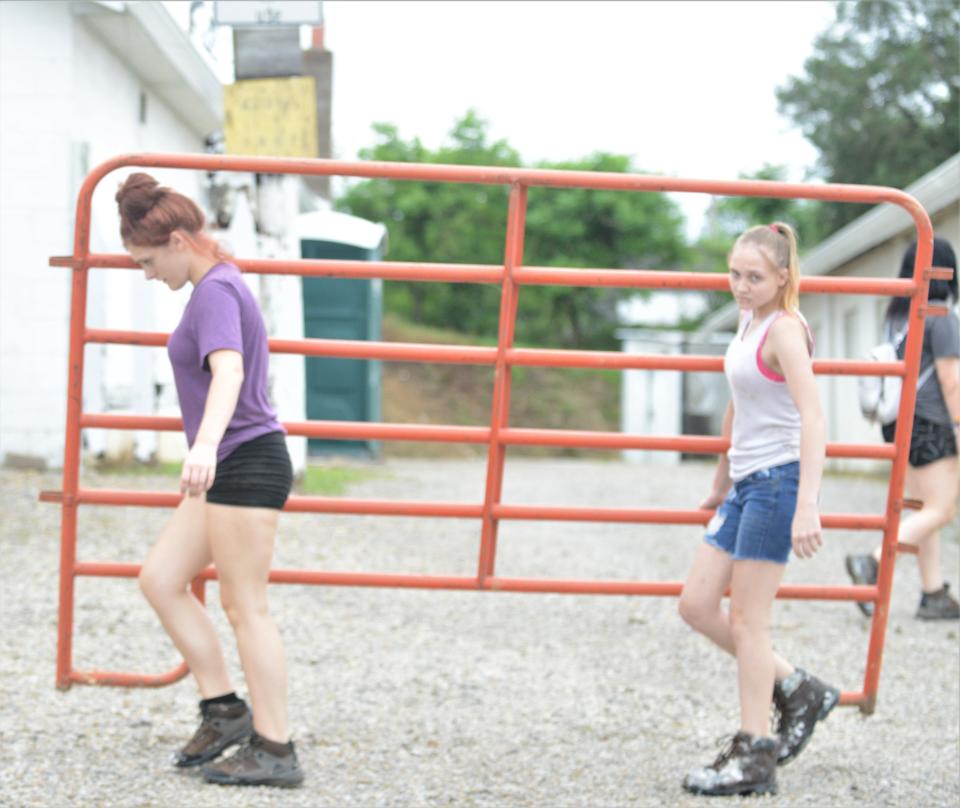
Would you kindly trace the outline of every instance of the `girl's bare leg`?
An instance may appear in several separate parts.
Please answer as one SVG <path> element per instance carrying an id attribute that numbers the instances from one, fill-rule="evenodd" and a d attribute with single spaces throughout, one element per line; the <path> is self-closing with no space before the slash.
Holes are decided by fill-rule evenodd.
<path id="1" fill-rule="evenodd" d="M 222 604 L 234 630 L 251 701 L 256 732 L 269 740 L 284 743 L 289 740 L 287 716 L 287 673 L 282 641 L 268 609 L 266 590 L 279 514 L 278 510 L 207 504 L 207 530 L 214 562 L 218 572 Z"/>
<path id="2" fill-rule="evenodd" d="M 205 514 L 206 504 L 202 498 L 185 497 L 175 511 L 148 554 L 139 576 L 140 586 L 148 601 L 157 613 L 166 631 L 182 655 L 198 684 L 202 698 L 211 698 L 231 692 L 232 688 L 219 640 L 208 612 L 189 589 L 190 583 L 212 560 L 206 533 Z"/>

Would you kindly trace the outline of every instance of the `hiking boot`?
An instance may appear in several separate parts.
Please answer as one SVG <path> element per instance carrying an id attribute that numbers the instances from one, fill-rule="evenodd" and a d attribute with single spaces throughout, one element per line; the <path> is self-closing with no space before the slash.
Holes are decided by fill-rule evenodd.
<path id="1" fill-rule="evenodd" d="M 798 668 L 792 675 L 774 684 L 773 703 L 779 715 L 776 732 L 779 740 L 777 755 L 777 765 L 784 765 L 798 755 L 808 742 L 818 721 L 825 719 L 838 702 L 840 692 Z"/>
<path id="2" fill-rule="evenodd" d="M 302 784 L 304 776 L 299 764 L 292 742 L 285 744 L 272 743 L 254 732 L 247 743 L 230 756 L 202 769 L 202 775 L 207 782 L 223 785 L 260 785 L 284 787 L 296 787 Z M 286 754 L 278 754 L 267 747 L 286 747 Z"/>
<path id="3" fill-rule="evenodd" d="M 241 700 L 231 704 L 201 704 L 201 723 L 191 740 L 174 756 L 174 764 L 181 768 L 197 766 L 212 760 L 230 746 L 246 740 L 252 732 L 252 715 L 245 701 Z"/>
<path id="4" fill-rule="evenodd" d="M 932 593 L 922 593 L 921 600 L 916 613 L 917 619 L 930 620 L 953 620 L 960 619 L 960 603 L 948 593 L 948 584 L 944 583 L 941 589 Z"/>
<path id="5" fill-rule="evenodd" d="M 878 573 L 878 564 L 872 555 L 847 555 L 845 561 L 847 571 L 853 583 L 857 585 L 876 585 Z M 873 602 L 855 601 L 856 605 L 865 616 L 872 617 L 874 610 Z"/>
<path id="6" fill-rule="evenodd" d="M 776 771 L 777 742 L 771 738 L 758 738 L 741 731 L 734 736 L 711 765 L 691 771 L 683 780 L 683 789 L 694 794 L 710 796 L 727 796 L 753 794 L 777 794 Z"/>

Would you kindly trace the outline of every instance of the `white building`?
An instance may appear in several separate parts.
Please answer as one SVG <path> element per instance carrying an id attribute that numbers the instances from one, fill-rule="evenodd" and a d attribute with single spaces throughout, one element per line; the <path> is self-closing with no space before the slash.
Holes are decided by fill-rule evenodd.
<path id="1" fill-rule="evenodd" d="M 691 342 L 691 333 L 673 329 L 680 323 L 700 317 L 708 308 L 708 295 L 699 291 L 652 290 L 645 296 L 635 295 L 618 304 L 618 319 L 625 326 L 617 331 L 624 353 L 665 355 L 686 353 L 713 354 L 723 350 L 724 338 L 715 334 L 701 344 Z M 685 418 L 683 403 L 692 400 L 688 390 L 692 384 L 699 394 L 695 396 L 702 410 L 725 405 L 725 398 L 718 399 L 718 391 L 709 383 L 697 386 L 704 374 L 686 374 L 676 371 L 656 371 L 628 370 L 622 373 L 621 394 L 621 417 L 622 431 L 633 434 L 658 435 L 677 435 L 690 430 L 690 417 Z M 681 453 L 643 450 L 624 450 L 624 457 L 631 462 L 665 464 L 670 465 L 679 462 Z"/>
<path id="2" fill-rule="evenodd" d="M 116 154 L 139 151 L 203 152 L 205 137 L 220 128 L 222 90 L 213 73 L 159 3 L 3 2 L 0 6 L 0 161 L 4 179 L 0 192 L 0 457 L 9 462 L 18 458 L 58 466 L 63 460 L 71 270 L 49 268 L 48 256 L 72 254 L 75 200 L 80 183 L 91 168 Z M 133 290 L 145 285 L 134 273 L 115 272 L 109 281 L 96 271 L 91 274 L 88 311 L 90 324 L 113 324 L 147 330 L 156 329 L 153 307 Z M 113 194 L 121 177 L 112 175 L 101 184 L 95 199 L 91 245 L 97 251 L 121 252 Z M 91 371 L 109 374 L 110 386 L 129 387 L 144 366 L 133 362 L 132 351 L 107 369 L 100 364 L 101 351 L 91 346 L 85 354 Z M 157 171 L 158 179 L 197 197 L 199 188 L 193 174 Z"/>
<path id="3" fill-rule="evenodd" d="M 131 152 L 204 152 L 206 138 L 222 129 L 222 86 L 212 68 L 160 2 L 30 1 L 0 3 L 0 187 L 0 463 L 60 466 L 63 460 L 71 270 L 48 267 L 48 256 L 72 254 L 75 204 L 78 188 L 89 170 L 110 157 Z M 176 405 L 167 358 L 156 348 L 89 345 L 85 353 L 85 411 L 175 415 Z M 190 290 L 172 294 L 133 271 L 93 270 L 90 274 L 87 317 L 88 326 L 148 331 L 170 331 L 176 323 Z M 298 278 L 246 276 L 260 298 L 269 333 L 290 338 L 302 337 L 302 302 Z M 254 236 L 252 216 L 241 200 L 226 240 L 239 256 L 300 257 L 295 232 Z M 84 435 L 89 451 L 132 449 L 138 456 L 179 457 L 184 450 L 182 434 L 128 433 L 87 430 Z M 106 176 L 94 195 L 90 248 L 96 252 L 122 253 L 113 194 L 132 168 Z M 302 357 L 278 357 L 271 365 L 271 391 L 282 420 L 304 419 Z M 297 213 L 298 181 L 290 179 L 268 189 L 276 218 L 294 223 Z M 154 177 L 204 203 L 203 172 L 151 170 Z M 302 469 L 305 459 L 305 439 L 290 439 L 295 468 Z"/>

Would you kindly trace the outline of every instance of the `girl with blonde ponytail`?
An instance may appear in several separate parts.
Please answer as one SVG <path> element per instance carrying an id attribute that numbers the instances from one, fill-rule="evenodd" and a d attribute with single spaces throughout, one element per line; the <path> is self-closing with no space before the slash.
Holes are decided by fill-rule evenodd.
<path id="1" fill-rule="evenodd" d="M 822 544 L 818 502 L 825 448 L 824 423 L 812 367 L 813 338 L 799 310 L 799 268 L 796 234 L 788 224 L 779 222 L 751 227 L 736 240 L 728 257 L 731 290 L 742 312 L 738 332 L 725 354 L 724 367 L 732 395 L 724 419 L 723 435 L 731 440 L 728 453 L 720 458 L 713 486 L 700 507 L 715 511 L 682 592 L 678 610 L 687 623 L 737 659 L 741 727 L 712 765 L 693 770 L 683 782 L 685 789 L 695 794 L 728 795 L 777 792 L 776 767 L 792 760 L 810 740 L 816 722 L 825 718 L 838 701 L 840 692 L 774 654 L 769 633 L 770 613 L 791 549 L 799 558 L 810 558 Z M 770 736 L 769 715 L 772 700 L 779 716 L 774 738 Z M 722 597 L 730 589 L 729 613 L 721 609 Z"/>

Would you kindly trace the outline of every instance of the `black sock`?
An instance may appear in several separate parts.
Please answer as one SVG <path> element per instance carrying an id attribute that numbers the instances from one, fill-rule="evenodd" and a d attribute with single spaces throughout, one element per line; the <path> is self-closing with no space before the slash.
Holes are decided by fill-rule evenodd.
<path id="1" fill-rule="evenodd" d="M 208 699 L 204 699 L 200 701 L 201 710 L 215 704 L 220 704 L 229 705 L 241 702 L 242 700 L 238 698 L 235 692 L 231 692 L 226 694 Z"/>

